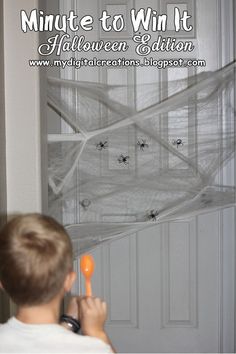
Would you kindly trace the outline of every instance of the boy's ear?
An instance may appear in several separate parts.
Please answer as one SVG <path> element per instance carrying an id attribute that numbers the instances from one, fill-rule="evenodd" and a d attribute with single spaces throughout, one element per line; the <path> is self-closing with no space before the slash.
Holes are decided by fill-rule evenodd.
<path id="1" fill-rule="evenodd" d="M 0 289 L 4 290 L 3 286 L 0 280 Z"/>
<path id="2" fill-rule="evenodd" d="M 68 273 L 65 279 L 64 284 L 64 288 L 65 292 L 69 292 L 71 289 L 73 285 L 73 284 L 75 281 L 77 275 L 76 272 L 72 271 Z"/>

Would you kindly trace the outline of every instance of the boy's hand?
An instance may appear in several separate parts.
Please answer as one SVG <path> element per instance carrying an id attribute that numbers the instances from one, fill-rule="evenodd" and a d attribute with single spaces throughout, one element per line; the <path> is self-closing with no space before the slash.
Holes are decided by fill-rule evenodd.
<path id="1" fill-rule="evenodd" d="M 72 297 L 69 301 L 67 308 L 66 314 L 80 321 L 83 334 L 91 336 L 96 336 L 96 334 L 104 331 L 104 327 L 107 316 L 107 308 L 106 303 L 99 298 L 89 297 L 85 297 L 79 296 L 81 297 Z"/>
<path id="2" fill-rule="evenodd" d="M 67 309 L 66 314 L 80 321 L 82 332 L 85 335 L 95 337 L 102 340 L 106 343 L 111 346 L 113 352 L 115 353 L 115 350 L 112 345 L 104 329 L 105 322 L 107 317 L 107 308 L 106 303 L 99 298 L 88 297 L 84 297 L 80 296 L 81 297 L 72 297 L 69 302 Z"/>
<path id="3" fill-rule="evenodd" d="M 99 337 L 104 335 L 104 327 L 107 316 L 107 308 L 106 303 L 99 298 L 87 297 L 85 297 L 80 299 L 80 316 L 81 328 L 84 335 Z"/>

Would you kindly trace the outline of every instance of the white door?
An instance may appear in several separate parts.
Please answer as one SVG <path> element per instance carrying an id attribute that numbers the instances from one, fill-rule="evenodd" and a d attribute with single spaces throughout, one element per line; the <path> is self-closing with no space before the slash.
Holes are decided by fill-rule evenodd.
<path id="1" fill-rule="evenodd" d="M 149 229 L 100 247 L 93 251 L 96 262 L 96 270 L 93 280 L 93 293 L 106 299 L 109 307 L 109 318 L 107 324 L 107 330 L 116 349 L 121 352 L 234 352 L 234 209 L 229 209 L 222 212 L 216 212 L 193 218 L 154 226 Z M 107 9 L 109 13 L 129 13 L 131 8 L 151 7 L 159 13 L 167 13 L 170 19 L 176 6 L 182 11 L 187 9 L 192 16 L 191 23 L 195 29 L 188 33 L 180 31 L 178 36 L 183 39 L 193 41 L 196 50 L 188 54 L 181 53 L 181 58 L 205 59 L 207 66 L 203 68 L 197 67 L 161 70 L 151 67 L 139 68 L 135 70 L 131 67 L 115 69 L 83 68 L 76 71 L 63 71 L 64 77 L 90 81 L 130 84 L 185 78 L 203 70 L 214 70 L 232 60 L 233 26 L 233 1 L 209 0 L 148 0 L 144 2 L 140 0 L 96 0 L 61 2 L 62 12 L 66 13 L 74 6 L 80 15 L 90 14 L 97 18 L 102 9 Z M 230 163 L 219 177 L 221 181 L 230 184 L 234 184 L 233 163 Z M 88 40 L 98 40 L 103 36 L 98 29 L 85 34 Z M 127 26 L 124 39 L 131 42 L 132 34 Z M 164 36 L 177 36 L 170 25 Z M 79 277 L 75 288 L 79 291 L 83 285 L 83 281 Z M 111 40 L 117 38 L 117 33 L 108 33 Z M 180 54 L 170 54 L 169 58 L 179 58 Z M 157 56 L 168 59 L 168 52 Z M 131 53 L 129 57 L 135 58 L 135 53 Z M 111 52 L 107 57 L 112 57 Z"/>

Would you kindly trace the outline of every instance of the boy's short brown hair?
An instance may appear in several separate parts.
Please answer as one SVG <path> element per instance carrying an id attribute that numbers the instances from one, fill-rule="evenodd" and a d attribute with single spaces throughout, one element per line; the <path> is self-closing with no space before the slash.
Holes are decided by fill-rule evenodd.
<path id="1" fill-rule="evenodd" d="M 32 306 L 50 302 L 61 290 L 66 276 L 72 269 L 72 247 L 70 239 L 63 226 L 61 225 L 51 217 L 38 214 L 27 214 L 17 216 L 7 223 L 0 233 L 0 280 L 5 290 L 11 298 L 17 305 L 24 306 Z"/>

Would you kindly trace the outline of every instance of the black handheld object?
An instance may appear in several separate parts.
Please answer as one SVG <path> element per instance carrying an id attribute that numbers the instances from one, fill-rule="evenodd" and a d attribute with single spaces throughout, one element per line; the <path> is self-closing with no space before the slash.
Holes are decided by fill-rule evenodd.
<path id="1" fill-rule="evenodd" d="M 64 314 L 60 316 L 60 323 L 66 323 L 71 329 L 74 333 L 78 333 L 81 327 L 79 321 L 72 317 L 68 315 Z"/>

